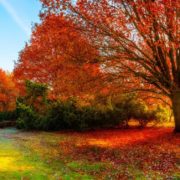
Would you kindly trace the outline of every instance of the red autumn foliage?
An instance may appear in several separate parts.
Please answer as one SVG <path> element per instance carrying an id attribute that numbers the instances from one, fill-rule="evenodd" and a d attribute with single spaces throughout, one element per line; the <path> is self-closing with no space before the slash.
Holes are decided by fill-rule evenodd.
<path id="1" fill-rule="evenodd" d="M 15 102 L 17 93 L 17 89 L 16 89 L 12 79 L 12 75 L 9 74 L 9 75 L 2 70 L 0 68 L 0 111 L 6 111 L 11 110 L 15 108 Z"/>
<path id="2" fill-rule="evenodd" d="M 178 162 L 178 155 L 179 151 L 178 147 L 180 144 L 179 134 L 172 134 L 172 128 L 146 128 L 148 129 L 138 130 L 131 129 L 129 130 L 106 130 L 82 133 L 60 133 L 69 137 L 60 143 L 60 148 L 64 155 L 68 156 L 74 159 L 74 160 L 85 159 L 91 162 L 102 162 L 112 164 L 114 169 L 118 168 L 118 166 L 125 166 L 131 165 L 145 173 L 149 173 L 149 171 L 154 171 L 161 174 L 162 178 L 165 174 L 170 174 L 175 171 L 178 171 L 178 167 L 176 166 Z M 122 176 L 123 178 L 127 177 L 126 172 L 128 168 L 116 175 L 119 177 Z"/>
<path id="3" fill-rule="evenodd" d="M 63 14 L 77 24 L 81 33 L 85 35 L 97 49 L 101 50 L 101 59 L 108 67 L 112 67 L 115 72 L 121 77 L 125 78 L 128 85 L 131 80 L 133 84 L 132 89 L 138 91 L 145 91 L 164 96 L 170 99 L 173 108 L 175 123 L 175 131 L 180 131 L 180 66 L 180 16 L 180 0 L 131 0 L 93 0 L 89 1 L 85 0 L 77 0 L 76 2 L 69 0 L 41 0 L 43 4 L 44 16 L 51 14 Z"/>
<path id="4" fill-rule="evenodd" d="M 72 22 L 60 15 L 58 16 L 52 15 L 46 17 L 42 19 L 42 23 L 35 26 L 33 32 L 30 43 L 25 46 L 24 50 L 20 54 L 18 62 L 16 64 L 14 71 L 14 75 L 16 79 L 18 84 L 22 87 L 21 85 L 25 79 L 31 80 L 48 84 L 52 91 L 52 96 L 56 97 L 56 98 L 63 95 L 67 96 L 80 95 L 80 94 L 88 91 L 98 85 L 98 76 L 100 76 L 100 68 L 98 62 L 97 64 L 99 54 L 97 50 L 91 46 L 87 39 L 83 36 L 77 31 L 75 26 Z"/>

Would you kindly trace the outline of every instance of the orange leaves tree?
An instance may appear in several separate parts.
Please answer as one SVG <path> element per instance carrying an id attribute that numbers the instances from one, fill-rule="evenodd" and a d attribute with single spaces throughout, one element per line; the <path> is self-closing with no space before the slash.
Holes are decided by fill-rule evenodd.
<path id="1" fill-rule="evenodd" d="M 60 14 L 64 13 L 67 17 L 77 23 L 82 34 L 86 35 L 96 48 L 100 50 L 104 64 L 108 64 L 116 69 L 116 73 L 131 76 L 138 81 L 140 80 L 139 85 L 133 86 L 133 90 L 140 91 L 150 92 L 156 95 L 165 96 L 171 100 L 175 121 L 175 131 L 180 132 L 180 1 L 178 0 L 79 0 L 75 1 L 67 0 L 42 0 L 44 7 L 44 15 L 51 14 Z M 127 77 L 125 78 L 129 81 L 132 79 Z"/>
<path id="2" fill-rule="evenodd" d="M 100 68 L 97 62 L 99 52 L 93 47 L 91 45 L 86 37 L 80 34 L 77 30 L 77 28 L 72 21 L 67 19 L 62 15 L 48 15 L 50 16 L 41 17 L 42 22 L 40 24 L 35 26 L 32 34 L 31 41 L 27 44 L 20 54 L 19 59 L 15 65 L 14 74 L 17 80 L 17 83 L 21 86 L 25 79 L 32 80 L 37 82 L 46 83 L 50 86 L 51 92 L 52 97 L 57 98 L 63 96 L 72 96 L 79 95 L 88 91 L 92 89 L 98 85 L 97 78 L 100 74 Z"/>
<path id="3" fill-rule="evenodd" d="M 12 76 L 5 73 L 4 71 L 0 69 L 0 111 L 5 111 L 14 110 L 15 106 L 17 91 L 14 84 L 12 80 Z"/>

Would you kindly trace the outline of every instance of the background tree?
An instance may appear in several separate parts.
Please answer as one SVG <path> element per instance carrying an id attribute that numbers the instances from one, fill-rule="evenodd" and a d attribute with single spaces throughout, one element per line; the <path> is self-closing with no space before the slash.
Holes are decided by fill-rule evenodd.
<path id="1" fill-rule="evenodd" d="M 180 132 L 180 1 L 176 0 L 95 0 L 90 1 L 82 0 L 75 1 L 67 0 L 41 0 L 43 3 L 44 17 L 48 14 L 60 14 L 64 13 L 67 17 L 72 20 L 78 25 L 82 34 L 86 35 L 93 45 L 101 52 L 103 63 L 115 69 L 116 73 L 121 75 L 128 74 L 134 78 L 126 78 L 126 80 L 136 79 L 142 82 L 138 85 L 133 86 L 133 91 L 142 91 L 154 93 L 156 95 L 160 95 L 168 97 L 171 101 L 175 120 L 175 131 Z M 132 83 L 135 84 L 136 80 Z"/>
<path id="2" fill-rule="evenodd" d="M 15 105 L 17 93 L 17 89 L 16 89 L 12 79 L 12 75 L 10 74 L 5 73 L 4 71 L 0 69 L 0 111 L 6 111 L 13 110 L 15 109 Z"/>
<path id="3" fill-rule="evenodd" d="M 88 92 L 99 84 L 97 81 L 99 75 L 101 77 L 99 63 L 98 65 L 97 61 L 99 53 L 94 47 L 93 48 L 87 39 L 77 31 L 76 26 L 72 22 L 61 15 L 50 15 L 45 17 L 41 17 L 42 21 L 40 24 L 35 26 L 33 32 L 30 43 L 27 44 L 20 54 L 19 59 L 15 66 L 14 72 L 14 76 L 17 81 L 17 83 L 22 90 L 24 89 L 24 80 L 28 79 L 37 82 L 49 84 L 50 88 L 52 97 L 57 98 L 61 96 L 71 96 L 80 95 Z"/>

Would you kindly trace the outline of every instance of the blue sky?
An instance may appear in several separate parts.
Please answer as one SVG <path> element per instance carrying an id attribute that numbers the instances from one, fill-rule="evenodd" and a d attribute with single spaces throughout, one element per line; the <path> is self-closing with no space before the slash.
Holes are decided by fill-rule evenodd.
<path id="1" fill-rule="evenodd" d="M 23 48 L 25 44 L 30 38 L 32 24 L 40 21 L 38 15 L 41 8 L 41 4 L 40 4 L 39 0 L 0 0 L 0 68 L 2 68 L 7 71 L 12 71 L 13 69 L 14 63 L 18 58 L 18 54 Z"/>

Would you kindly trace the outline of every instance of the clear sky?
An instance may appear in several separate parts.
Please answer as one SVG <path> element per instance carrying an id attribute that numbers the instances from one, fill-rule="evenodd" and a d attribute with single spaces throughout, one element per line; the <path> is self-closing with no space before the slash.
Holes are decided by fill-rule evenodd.
<path id="1" fill-rule="evenodd" d="M 23 48 L 25 44 L 30 38 L 32 24 L 40 21 L 38 15 L 41 8 L 41 4 L 40 4 L 39 0 L 0 0 L 0 68 L 2 68 L 7 71 L 12 71 L 13 69 L 14 63 L 18 58 L 18 54 Z"/>

